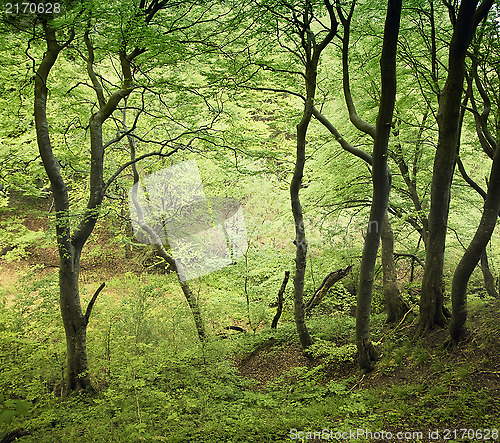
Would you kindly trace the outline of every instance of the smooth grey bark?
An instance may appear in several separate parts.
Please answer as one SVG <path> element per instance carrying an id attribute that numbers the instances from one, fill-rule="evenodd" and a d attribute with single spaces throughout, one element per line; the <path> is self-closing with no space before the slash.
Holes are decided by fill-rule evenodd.
<path id="1" fill-rule="evenodd" d="M 332 40 L 336 33 L 338 26 L 333 7 L 328 0 L 325 0 L 325 5 L 329 14 L 330 28 L 327 34 L 321 42 L 316 42 L 316 37 L 310 27 L 313 17 L 312 6 L 308 1 L 300 21 L 294 14 L 295 25 L 300 35 L 302 49 L 304 54 L 305 76 L 305 84 L 306 92 L 302 117 L 297 127 L 296 162 L 290 188 L 291 207 L 295 225 L 295 242 L 296 248 L 294 286 L 294 314 L 297 331 L 303 351 L 311 345 L 312 341 L 305 322 L 304 295 L 304 284 L 307 254 L 307 245 L 302 208 L 299 196 L 306 158 L 306 142 L 307 130 L 313 114 L 315 97 L 318 65 L 321 53 Z"/>
<path id="2" fill-rule="evenodd" d="M 356 323 L 356 340 L 360 369 L 365 370 L 372 370 L 374 361 L 378 358 L 378 354 L 373 346 L 370 336 L 370 320 L 374 270 L 380 240 L 381 230 L 387 208 L 390 188 L 390 178 L 387 163 L 387 150 L 395 101 L 396 89 L 396 50 L 399 31 L 402 4 L 402 0 L 389 0 L 386 15 L 382 53 L 380 61 L 381 71 L 381 96 L 377 119 L 373 152 L 373 168 L 372 172 L 373 188 L 373 195 L 367 232 L 363 249 L 357 298 Z"/>
<path id="3" fill-rule="evenodd" d="M 493 0 L 486 0 L 476 9 L 479 0 L 462 0 L 454 26 L 449 52 L 448 76 L 440 97 L 437 119 L 439 128 L 438 144 L 434 162 L 433 173 L 431 185 L 431 203 L 428 221 L 429 227 L 428 246 L 421 292 L 420 305 L 420 316 L 417 335 L 438 326 L 444 326 L 446 322 L 443 308 L 444 296 L 444 290 L 443 271 L 447 224 L 449 209 L 451 184 L 456 160 L 457 147 L 459 143 L 460 121 L 460 105 L 462 96 L 465 73 L 465 57 L 476 28 L 491 6 Z"/>
<path id="4" fill-rule="evenodd" d="M 454 274 L 452 285 L 452 314 L 450 324 L 450 331 L 451 341 L 454 345 L 465 335 L 465 324 L 467 316 L 467 299 L 466 295 L 467 285 L 471 275 L 485 249 L 486 246 L 490 239 L 497 222 L 498 214 L 500 210 L 500 145 L 497 143 L 492 165 L 488 189 L 486 196 L 483 212 L 479 225 L 473 238 L 457 267 Z"/>

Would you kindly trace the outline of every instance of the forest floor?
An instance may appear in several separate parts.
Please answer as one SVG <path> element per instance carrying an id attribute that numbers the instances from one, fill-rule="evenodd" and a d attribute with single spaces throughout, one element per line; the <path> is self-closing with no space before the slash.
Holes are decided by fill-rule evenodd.
<path id="1" fill-rule="evenodd" d="M 86 298 L 101 281 L 112 282 L 97 303 L 89 332 L 89 349 L 97 393 L 94 397 L 61 399 L 56 392 L 60 388 L 65 349 L 57 306 L 56 280 L 57 252 L 53 245 L 27 246 L 17 261 L 0 260 L 0 311 L 0 437 L 2 432 L 1 404 L 4 399 L 26 399 L 31 406 L 27 418 L 21 414 L 9 424 L 9 430 L 19 425 L 32 433 L 19 441 L 117 442 L 132 441 L 210 442 L 360 441 L 445 441 L 452 442 L 498 440 L 500 424 L 500 301 L 473 296 L 469 300 L 468 333 L 464 341 L 450 351 L 445 345 L 448 335 L 447 329 L 434 330 L 418 340 L 414 338 L 417 316 L 411 314 L 398 326 L 385 325 L 383 314 L 374 315 L 372 325 L 373 340 L 382 355 L 374 371 L 363 375 L 358 369 L 354 349 L 354 319 L 343 313 L 313 314 L 307 321 L 316 342 L 308 358 L 301 351 L 290 315 L 284 317 L 274 332 L 264 324 L 257 331 L 230 335 L 225 339 L 215 335 L 201 348 L 190 334 L 190 320 L 183 307 L 172 305 L 173 298 L 157 297 L 175 288 L 175 282 L 160 288 L 168 278 L 152 279 L 143 292 L 136 292 L 145 281 L 144 253 L 126 259 L 123 247 L 111 244 L 109 235 L 98 229 L 90 240 L 82 265 L 82 291 Z M 31 231 L 48 228 L 44 220 L 24 221 Z M 48 305 L 33 306 L 32 294 L 48 300 Z M 234 293 L 222 296 L 221 305 L 233 303 Z M 381 438 L 381 431 L 392 434 L 393 439 Z M 31 320 L 15 317 L 32 312 Z M 12 403 L 5 401 L 3 412 L 7 411 Z M 322 430 L 341 432 L 337 437 Z M 212 315 L 221 315 L 211 304 Z M 344 433 L 356 429 L 356 437 Z"/>

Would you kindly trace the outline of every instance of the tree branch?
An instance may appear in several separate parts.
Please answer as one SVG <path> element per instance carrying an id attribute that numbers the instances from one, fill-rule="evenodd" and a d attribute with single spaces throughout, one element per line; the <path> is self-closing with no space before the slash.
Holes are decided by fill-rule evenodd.
<path id="1" fill-rule="evenodd" d="M 105 286 L 105 283 L 103 282 L 98 289 L 97 289 L 88 305 L 86 311 L 84 318 L 84 325 L 86 326 L 88 325 L 90 316 L 94 305 L 99 294 Z"/>

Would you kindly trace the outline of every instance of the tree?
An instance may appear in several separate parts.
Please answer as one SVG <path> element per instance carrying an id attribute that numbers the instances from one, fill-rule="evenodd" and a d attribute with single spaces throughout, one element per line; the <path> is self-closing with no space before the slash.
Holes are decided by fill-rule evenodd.
<path id="1" fill-rule="evenodd" d="M 303 297 L 304 279 L 306 268 L 307 246 L 302 208 L 299 195 L 306 158 L 306 141 L 307 129 L 313 115 L 314 105 L 314 98 L 316 91 L 317 71 L 321 53 L 332 40 L 337 32 L 337 21 L 333 7 L 329 0 L 325 0 L 325 6 L 329 15 L 329 26 L 328 33 L 320 42 L 316 41 L 317 37 L 310 28 L 314 18 L 311 3 L 307 0 L 300 20 L 294 13 L 294 24 L 299 34 L 301 47 L 304 53 L 305 83 L 306 92 L 303 113 L 301 120 L 297 126 L 297 139 L 296 162 L 293 176 L 290 187 L 291 206 L 295 224 L 296 265 L 294 279 L 294 306 L 295 320 L 300 341 L 304 350 L 311 345 L 312 341 L 306 327 Z"/>
<path id="2" fill-rule="evenodd" d="M 457 15 L 454 5 L 447 3 L 454 28 L 449 50 L 448 73 L 446 82 L 440 96 L 437 118 L 439 127 L 438 143 L 434 163 L 431 187 L 431 203 L 428 222 L 429 226 L 428 246 L 421 292 L 420 309 L 420 315 L 418 333 L 424 332 L 436 326 L 445 326 L 446 320 L 443 309 L 444 291 L 443 270 L 447 223 L 449 210 L 451 184 L 456 160 L 456 155 L 459 137 L 460 106 L 463 93 L 463 87 L 465 72 L 465 59 L 468 47 L 474 35 L 476 27 L 486 15 L 493 2 L 489 0 L 484 0 L 481 5 L 477 8 L 478 0 L 465 0 L 461 2 Z"/>
<path id="3" fill-rule="evenodd" d="M 382 54 L 380 59 L 381 73 L 381 96 L 374 141 L 373 156 L 373 195 L 368 228 L 365 240 L 361 265 L 358 292 L 356 318 L 356 341 L 360 368 L 364 370 L 373 370 L 373 363 L 378 357 L 370 338 L 370 317 L 373 281 L 373 273 L 381 234 L 380 229 L 383 223 L 387 208 L 390 188 L 390 177 L 387 165 L 387 148 L 390 135 L 396 92 L 396 51 L 401 13 L 402 0 L 389 0 L 387 10 L 384 33 Z"/>
<path id="4" fill-rule="evenodd" d="M 470 55 L 472 62 L 467 78 L 467 98 L 470 102 L 469 110 L 474 118 L 474 123 L 479 143 L 484 153 L 493 160 L 486 192 L 469 176 L 459 157 L 457 162 L 462 176 L 467 183 L 480 194 L 484 201 L 482 216 L 473 238 L 461 259 L 454 273 L 452 284 L 452 314 L 450 324 L 450 343 L 454 345 L 463 338 L 465 331 L 465 324 L 467 316 L 467 299 L 466 295 L 467 285 L 473 270 L 480 260 L 486 289 L 490 296 L 496 297 L 497 293 L 494 286 L 493 277 L 489 269 L 486 248 L 497 222 L 500 212 L 500 144 L 498 138 L 498 128 L 500 105 L 497 98 L 499 90 L 498 81 L 490 74 L 495 73 L 497 77 L 500 72 L 498 61 L 498 51 L 496 37 L 498 29 L 498 23 L 490 23 L 485 19 L 473 44 L 473 49 Z M 480 113 L 475 91 L 477 91 L 482 102 L 482 109 Z M 463 113 L 467 112 L 464 106 Z M 497 131 L 497 137 L 493 136 Z"/>
<path id="5" fill-rule="evenodd" d="M 383 289 L 387 310 L 387 323 L 392 323 L 400 320 L 409 309 L 409 307 L 401 295 L 397 285 L 397 275 L 394 257 L 394 236 L 387 212 L 383 221 L 381 230 L 382 248 Z M 371 166 L 373 165 L 373 156 L 347 142 L 340 134 L 335 126 L 321 113 L 315 107 L 314 115 L 318 121 L 322 123 L 334 136 L 343 149 L 348 152 L 361 159 Z"/>
<path id="6" fill-rule="evenodd" d="M 178 30 L 184 31 L 205 20 L 204 15 L 209 6 L 202 6 L 197 16 L 187 17 L 195 8 L 193 4 L 170 5 L 168 1 L 152 0 L 148 3 L 142 0 L 130 7 L 119 4 L 104 5 L 104 11 L 97 6 L 88 9 L 85 5 L 75 12 L 75 22 L 62 23 L 47 16 L 41 18 L 42 31 L 41 36 L 47 48 L 36 68 L 34 110 L 38 148 L 52 189 L 56 214 L 56 232 L 60 262 L 59 279 L 61 312 L 66 333 L 67 351 L 66 392 L 92 389 L 86 350 L 86 332 L 91 312 L 99 291 L 97 291 L 83 314 L 79 293 L 80 260 L 83 248 L 94 228 L 100 213 L 100 208 L 109 186 L 131 162 L 122 163 L 106 181 L 104 175 L 104 163 L 106 154 L 110 152 L 110 146 L 119 142 L 128 134 L 123 131 L 108 141 L 104 142 L 103 129 L 106 122 L 114 119 L 113 115 L 119 108 L 121 102 L 141 86 L 134 77 L 140 64 L 151 61 L 139 57 L 147 51 L 149 42 L 159 54 L 163 41 L 152 36 L 157 35 L 169 36 Z M 64 178 L 51 141 L 51 129 L 47 115 L 47 105 L 49 76 L 60 54 L 72 45 L 75 49 L 77 44 L 83 44 L 83 49 L 77 48 L 77 53 L 83 54 L 90 84 L 96 98 L 96 106 L 92 109 L 88 127 L 90 134 L 89 162 L 90 166 L 88 202 L 79 223 L 73 228 L 68 186 Z M 97 58 L 93 35 L 94 27 L 106 27 L 110 56 L 118 64 L 117 75 L 119 79 L 106 80 L 96 71 L 95 63 L 103 58 Z M 168 27 L 161 21 L 153 21 L 157 14 L 168 6 L 172 22 Z M 159 151 L 139 156 L 136 160 L 152 156 L 162 156 L 169 143 L 160 143 L 161 147 Z M 68 29 L 65 43 L 59 43 L 66 29 Z M 147 31 L 150 27 L 157 28 L 156 33 Z M 175 18 L 177 8 L 180 16 Z M 78 35 L 79 41 L 74 43 Z"/>
<path id="7" fill-rule="evenodd" d="M 450 324 L 451 343 L 455 344 L 462 338 L 465 332 L 465 323 L 467 316 L 467 300 L 466 296 L 467 284 L 474 269 L 484 253 L 486 245 L 489 241 L 496 224 L 500 209 L 500 144 L 497 142 L 487 191 L 482 216 L 475 234 L 472 240 L 457 267 L 455 271 L 452 283 L 452 314 Z"/>

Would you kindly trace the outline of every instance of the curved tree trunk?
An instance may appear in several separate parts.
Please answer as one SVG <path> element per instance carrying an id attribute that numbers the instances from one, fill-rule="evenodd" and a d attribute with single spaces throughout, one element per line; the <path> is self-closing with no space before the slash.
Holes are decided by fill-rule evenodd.
<path id="1" fill-rule="evenodd" d="M 70 232 L 69 199 L 66 185 L 61 175 L 59 163 L 53 154 L 46 111 L 47 101 L 47 80 L 51 70 L 64 47 L 57 42 L 55 30 L 45 21 L 43 24 L 47 49 L 39 66 L 35 78 L 35 88 L 34 111 L 38 148 L 47 174 L 50 181 L 53 194 L 56 213 L 56 230 L 59 255 L 59 274 L 60 308 L 66 336 L 67 356 L 65 392 L 76 390 L 87 390 L 92 389 L 88 368 L 86 345 L 86 335 L 88 316 L 83 314 L 80 301 L 78 284 L 81 247 L 73 243 Z"/>
<path id="2" fill-rule="evenodd" d="M 378 356 L 371 342 L 370 333 L 370 318 L 374 270 L 380 239 L 382 225 L 386 214 L 390 188 L 390 177 L 387 165 L 387 149 L 395 101 L 396 89 L 396 49 L 398 37 L 402 3 L 402 0 L 389 0 L 385 24 L 382 54 L 380 62 L 381 68 L 381 82 L 382 90 L 377 120 L 373 154 L 373 169 L 372 173 L 373 187 L 373 196 L 368 227 L 363 251 L 357 300 L 356 323 L 356 340 L 358 351 L 359 363 L 361 370 L 373 370 L 373 363 Z"/>
<path id="3" fill-rule="evenodd" d="M 465 332 L 465 324 L 467 316 L 467 303 L 466 292 L 469 279 L 491 237 L 493 231 L 495 227 L 500 209 L 500 147 L 497 142 L 496 149 L 491 170 L 491 174 L 482 216 L 478 227 L 472 240 L 455 271 L 452 284 L 452 315 L 450 325 L 450 333 L 452 343 L 457 343 L 463 336 Z"/>
<path id="4" fill-rule="evenodd" d="M 307 252 L 307 245 L 304 226 L 302 207 L 300 201 L 299 194 L 305 162 L 305 149 L 307 128 L 311 118 L 312 112 L 312 96 L 306 102 L 302 119 L 297 128 L 297 146 L 296 163 L 294 173 L 290 187 L 291 204 L 295 225 L 295 240 L 296 250 L 294 284 L 294 314 L 297 331 L 302 348 L 305 349 L 312 344 L 312 340 L 307 329 L 305 321 L 305 312 L 303 299 Z"/>
<path id="5" fill-rule="evenodd" d="M 385 300 L 387 307 L 387 316 L 386 323 L 392 323 L 400 321 L 409 310 L 410 308 L 401 295 L 397 283 L 397 275 L 394 257 L 394 238 L 392 228 L 386 211 L 381 233 L 382 251 L 383 283 L 383 291 Z"/>
<path id="6" fill-rule="evenodd" d="M 299 191 L 301 187 L 306 157 L 306 140 L 307 130 L 314 111 L 314 101 L 316 86 L 318 65 L 321 53 L 332 40 L 336 33 L 338 24 L 335 17 L 334 9 L 330 2 L 326 0 L 325 5 L 328 11 L 330 22 L 330 28 L 325 36 L 320 42 L 316 42 L 316 37 L 310 26 L 314 18 L 312 11 L 312 5 L 308 3 L 302 14 L 302 21 L 297 19 L 294 12 L 295 21 L 301 40 L 301 45 L 304 53 L 305 79 L 306 92 L 303 113 L 301 120 L 297 126 L 296 162 L 290 186 L 290 193 L 292 212 L 295 224 L 295 240 L 296 250 L 294 284 L 294 311 L 295 321 L 301 345 L 304 350 L 312 344 L 312 340 L 307 329 L 305 321 L 304 297 L 304 283 L 306 267 L 307 247 L 302 208 L 299 196 Z"/>
<path id="7" fill-rule="evenodd" d="M 91 116 L 89 124 L 90 134 L 90 164 L 89 197 L 85 212 L 76 228 L 72 233 L 70 222 L 70 205 L 67 187 L 61 174 L 59 163 L 55 156 L 52 148 L 46 111 L 47 103 L 47 78 L 61 51 L 73 40 L 74 30 L 66 43 L 62 45 L 57 42 L 56 31 L 46 18 L 42 22 L 47 49 L 36 72 L 35 85 L 34 112 L 38 147 L 43 164 L 51 185 L 56 213 L 56 233 L 60 265 L 59 275 L 60 307 L 66 335 L 67 347 L 66 393 L 70 391 L 92 389 L 89 373 L 86 348 L 86 330 L 95 297 L 89 304 L 84 315 L 82 311 L 78 284 L 82 249 L 93 230 L 99 216 L 99 208 L 105 195 L 105 186 L 103 176 L 104 148 L 102 133 L 102 125 L 116 109 L 121 100 L 131 93 L 131 62 L 141 51 L 134 51 L 130 54 L 120 54 L 121 66 L 124 79 L 122 87 L 105 99 L 102 87 L 93 70 L 93 48 L 89 36 L 89 29 L 83 37 L 88 51 L 87 72 L 98 97 L 99 109 Z"/>
<path id="8" fill-rule="evenodd" d="M 449 50 L 449 59 L 448 76 L 440 98 L 438 114 L 439 135 L 431 185 L 431 206 L 428 220 L 429 226 L 428 246 L 421 292 L 418 334 L 438 326 L 445 326 L 446 320 L 443 309 L 444 293 L 443 268 L 447 225 L 449 210 L 451 184 L 456 160 L 457 147 L 459 143 L 460 115 L 460 108 L 465 72 L 465 58 L 468 47 L 480 20 L 484 17 L 491 6 L 492 0 L 485 0 L 476 12 L 477 0 L 463 0 L 460 5 Z"/>

